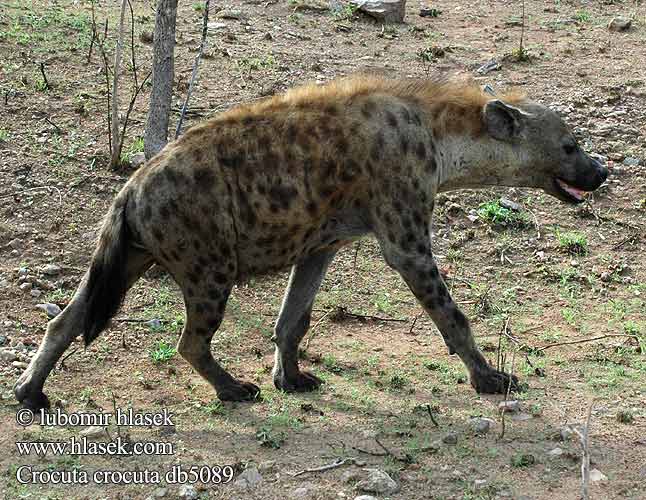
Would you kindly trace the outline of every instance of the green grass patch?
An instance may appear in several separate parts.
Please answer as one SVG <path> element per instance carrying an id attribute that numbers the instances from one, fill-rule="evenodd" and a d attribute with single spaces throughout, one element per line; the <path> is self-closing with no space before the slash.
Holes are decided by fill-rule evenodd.
<path id="1" fill-rule="evenodd" d="M 501 205 L 500 200 L 493 200 L 481 204 L 478 209 L 477 213 L 481 220 L 482 220 L 489 224 L 506 228 L 519 228 L 526 227 L 529 223 L 529 219 L 526 213 L 512 210 Z"/>

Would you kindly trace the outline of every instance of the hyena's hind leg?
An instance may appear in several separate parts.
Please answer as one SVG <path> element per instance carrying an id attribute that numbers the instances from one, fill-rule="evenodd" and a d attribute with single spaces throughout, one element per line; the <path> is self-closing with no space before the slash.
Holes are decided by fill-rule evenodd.
<path id="1" fill-rule="evenodd" d="M 276 387 L 289 392 L 298 391 L 310 391 L 315 389 L 322 383 L 319 378 L 308 372 L 300 371 L 298 364 L 298 350 L 300 342 L 309 328 L 312 308 L 315 296 L 325 275 L 326 271 L 336 252 L 322 252 L 308 257 L 293 267 L 275 328 L 274 341 L 276 345 L 273 378 Z"/>
<path id="2" fill-rule="evenodd" d="M 195 291 L 192 286 L 190 295 L 185 289 L 186 323 L 178 344 L 178 351 L 190 364 L 195 370 L 215 388 L 218 399 L 225 401 L 240 401 L 257 399 L 261 389 L 254 384 L 237 380 L 231 375 L 214 359 L 210 350 L 210 343 L 214 334 L 221 324 L 232 285 L 210 285 L 204 290 Z"/>
<path id="3" fill-rule="evenodd" d="M 43 392 L 43 386 L 49 374 L 59 359 L 75 338 L 83 333 L 85 323 L 86 305 L 88 293 L 87 283 L 89 273 L 86 273 L 67 307 L 55 318 L 48 323 L 46 334 L 41 342 L 37 352 L 27 368 L 19 378 L 14 387 L 14 392 L 18 401 L 28 408 L 37 409 L 49 407 L 49 400 Z M 151 255 L 144 251 L 129 247 L 127 254 L 126 272 L 127 278 L 127 289 L 154 263 Z"/>

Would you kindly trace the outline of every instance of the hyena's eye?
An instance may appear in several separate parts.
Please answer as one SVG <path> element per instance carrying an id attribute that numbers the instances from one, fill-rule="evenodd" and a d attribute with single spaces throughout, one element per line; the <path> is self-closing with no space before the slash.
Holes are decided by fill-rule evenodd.
<path id="1" fill-rule="evenodd" d="M 573 144 L 569 143 L 563 146 L 564 152 L 568 155 L 572 154 L 575 152 L 576 148 L 577 147 Z"/>

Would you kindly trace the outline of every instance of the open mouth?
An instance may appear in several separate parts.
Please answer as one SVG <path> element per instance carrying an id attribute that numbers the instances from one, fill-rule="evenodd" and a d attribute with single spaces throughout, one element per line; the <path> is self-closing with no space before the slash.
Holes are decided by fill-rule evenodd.
<path id="1" fill-rule="evenodd" d="M 559 178 L 555 178 L 555 185 L 558 192 L 567 201 L 574 203 L 582 203 L 585 199 L 588 192 L 584 190 L 575 187 L 563 180 Z"/>

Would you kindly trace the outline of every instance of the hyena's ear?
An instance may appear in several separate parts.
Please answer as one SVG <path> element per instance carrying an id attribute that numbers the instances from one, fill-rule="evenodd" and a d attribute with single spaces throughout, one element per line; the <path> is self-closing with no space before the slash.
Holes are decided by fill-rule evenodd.
<path id="1" fill-rule="evenodd" d="M 483 111 L 484 121 L 488 132 L 494 139 L 505 141 L 509 141 L 520 136 L 524 126 L 524 119 L 531 115 L 513 106 L 509 105 L 498 99 L 494 99 L 487 102 L 484 107 Z"/>

